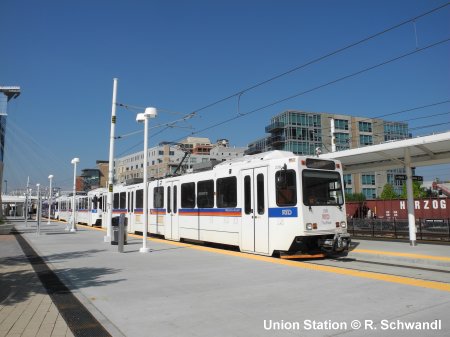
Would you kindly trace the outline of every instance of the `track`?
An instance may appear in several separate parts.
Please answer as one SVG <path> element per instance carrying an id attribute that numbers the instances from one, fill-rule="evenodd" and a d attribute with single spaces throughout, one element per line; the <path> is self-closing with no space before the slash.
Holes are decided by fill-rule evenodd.
<path id="1" fill-rule="evenodd" d="M 314 265 L 318 265 L 329 266 L 351 270 L 367 272 L 371 272 L 394 276 L 406 277 L 416 279 L 439 282 L 450 283 L 450 271 L 447 267 L 435 268 L 430 268 L 420 265 L 393 263 L 389 263 L 378 261 L 361 260 L 353 258 L 344 258 L 340 259 L 333 259 L 309 261 L 301 261 L 301 262 Z"/>

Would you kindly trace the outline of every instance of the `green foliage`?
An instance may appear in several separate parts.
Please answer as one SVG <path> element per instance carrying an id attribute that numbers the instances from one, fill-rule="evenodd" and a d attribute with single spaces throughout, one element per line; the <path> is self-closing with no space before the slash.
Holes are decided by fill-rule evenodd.
<path id="1" fill-rule="evenodd" d="M 425 198 L 427 197 L 427 192 L 426 188 L 421 187 L 420 182 L 414 181 L 413 182 L 413 193 L 414 199 Z M 402 198 L 406 199 L 407 197 L 406 184 L 403 185 L 403 190 L 401 195 L 401 199 Z"/>
<path id="2" fill-rule="evenodd" d="M 345 194 L 345 200 L 348 201 L 364 201 L 366 200 L 366 196 L 362 193 L 354 193 L 350 194 Z"/>
<path id="3" fill-rule="evenodd" d="M 393 185 L 391 184 L 385 184 L 383 188 L 383 190 L 380 196 L 381 199 L 384 200 L 391 200 L 396 199 L 400 196 L 395 192 Z"/>

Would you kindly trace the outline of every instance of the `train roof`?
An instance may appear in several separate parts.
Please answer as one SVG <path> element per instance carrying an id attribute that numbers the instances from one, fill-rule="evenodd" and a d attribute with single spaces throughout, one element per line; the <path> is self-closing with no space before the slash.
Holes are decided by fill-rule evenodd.
<path id="1" fill-rule="evenodd" d="M 289 151 L 275 150 L 251 155 L 247 155 L 242 157 L 236 158 L 222 162 L 215 167 L 222 167 L 242 163 L 249 163 L 264 160 L 264 161 L 278 159 L 294 157 L 299 156 Z"/>

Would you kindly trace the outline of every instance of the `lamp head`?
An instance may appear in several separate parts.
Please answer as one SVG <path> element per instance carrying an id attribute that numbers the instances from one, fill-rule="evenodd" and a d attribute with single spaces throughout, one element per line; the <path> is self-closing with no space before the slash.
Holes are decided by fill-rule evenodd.
<path id="1" fill-rule="evenodd" d="M 153 107 L 147 107 L 145 110 L 144 115 L 145 117 L 150 118 L 155 118 L 157 115 L 157 109 Z"/>
<path id="2" fill-rule="evenodd" d="M 71 162 L 73 164 L 79 163 L 80 159 L 79 161 L 79 158 L 73 158 Z"/>
<path id="3" fill-rule="evenodd" d="M 144 113 L 138 113 L 136 117 L 136 122 L 141 122 L 145 121 L 145 118 Z"/>
<path id="4" fill-rule="evenodd" d="M 49 175 L 48 178 L 48 179 L 52 179 L 54 176 L 53 175 Z"/>

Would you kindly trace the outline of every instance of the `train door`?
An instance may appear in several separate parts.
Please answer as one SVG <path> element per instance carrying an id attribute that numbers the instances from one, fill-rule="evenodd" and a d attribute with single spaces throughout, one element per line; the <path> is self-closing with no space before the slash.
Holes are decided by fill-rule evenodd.
<path id="1" fill-rule="evenodd" d="M 241 238 L 241 248 L 245 251 L 267 254 L 269 253 L 269 234 L 268 211 L 267 174 L 268 170 L 267 167 L 259 167 L 261 168 L 250 169 L 242 171 L 244 204 L 244 208 L 242 217 Z"/>
<path id="2" fill-rule="evenodd" d="M 179 202 L 178 198 L 179 190 L 179 181 L 174 181 L 172 182 L 168 182 L 166 186 L 167 210 L 165 217 L 167 218 L 164 220 L 165 228 L 165 238 L 171 240 L 179 240 L 179 229 L 178 231 L 179 225 L 178 221 L 179 219 L 178 214 Z"/>

